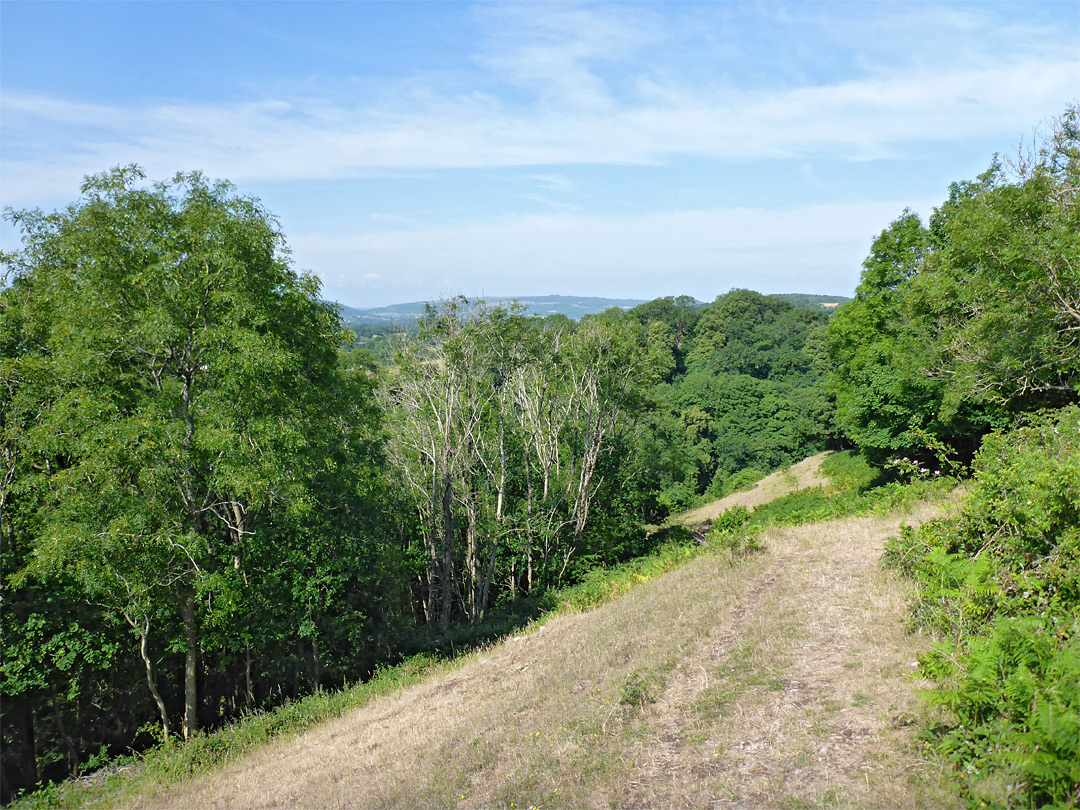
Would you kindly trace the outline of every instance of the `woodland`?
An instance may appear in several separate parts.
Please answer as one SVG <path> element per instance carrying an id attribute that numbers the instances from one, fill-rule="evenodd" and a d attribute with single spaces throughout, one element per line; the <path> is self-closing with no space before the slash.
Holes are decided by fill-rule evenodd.
<path id="1" fill-rule="evenodd" d="M 969 479 L 961 513 L 901 533 L 885 556 L 918 585 L 911 619 L 940 640 L 921 666 L 937 685 L 928 698 L 947 717 L 926 734 L 953 762 L 972 797 L 996 780 L 1001 806 L 1077 806 L 1080 797 L 1080 114 L 1075 105 L 1045 127 L 1040 139 L 971 180 L 957 182 L 926 223 L 907 209 L 873 241 L 854 300 L 833 310 L 735 289 L 704 306 L 682 295 L 572 320 L 459 297 L 431 304 L 412 330 L 347 330 L 314 276 L 292 270 L 285 236 L 260 202 L 194 172 L 150 185 L 135 165 L 86 178 L 78 200 L 58 211 L 5 211 L 22 236 L 22 249 L 2 255 L 5 283 L 0 292 L 0 569 L 2 644 L 0 799 L 100 767 L 112 758 L 182 741 L 316 691 L 337 689 L 416 653 L 449 654 L 521 626 L 555 589 L 655 549 L 675 529 L 659 529 L 670 515 L 729 493 L 824 449 L 853 449 L 880 470 L 880 480 Z"/>

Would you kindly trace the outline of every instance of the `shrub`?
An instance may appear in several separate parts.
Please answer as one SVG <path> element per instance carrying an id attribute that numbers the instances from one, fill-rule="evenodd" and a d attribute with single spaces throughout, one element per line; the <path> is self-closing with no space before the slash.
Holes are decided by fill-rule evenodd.
<path id="1" fill-rule="evenodd" d="M 725 496 L 738 492 L 749 490 L 767 474 L 755 468 L 747 468 L 739 471 L 726 478 L 723 484 L 722 495 Z"/>
<path id="2" fill-rule="evenodd" d="M 756 532 L 746 531 L 753 513 L 744 505 L 736 505 L 723 512 L 714 520 L 707 539 L 711 545 L 729 553 L 733 557 L 745 556 L 760 549 Z"/>
<path id="3" fill-rule="evenodd" d="M 904 532 L 887 546 L 886 560 L 920 583 L 913 609 L 915 620 L 945 637 L 920 663 L 923 673 L 938 683 L 925 697 L 946 711 L 948 720 L 936 729 L 937 743 L 952 758 L 974 801 L 1004 807 L 1075 807 L 1080 800 L 1080 570 L 1080 410 L 1075 406 L 1030 417 L 1011 431 L 989 435 L 974 462 L 974 484 L 961 514 L 955 519 L 934 521 Z"/>

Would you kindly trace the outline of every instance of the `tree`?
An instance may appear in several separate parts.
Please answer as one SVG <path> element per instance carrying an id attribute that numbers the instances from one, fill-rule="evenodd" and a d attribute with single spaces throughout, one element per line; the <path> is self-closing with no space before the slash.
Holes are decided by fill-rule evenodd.
<path id="1" fill-rule="evenodd" d="M 650 326 L 654 324 L 663 324 L 668 328 L 671 338 L 672 365 L 665 375 L 665 379 L 670 380 L 673 374 L 685 372 L 685 357 L 702 309 L 693 297 L 683 295 L 676 297 L 670 296 L 656 299 L 636 307 L 629 312 L 642 326 Z"/>
<path id="2" fill-rule="evenodd" d="M 390 459 L 399 468 L 414 495 L 427 554 L 427 595 L 423 603 L 427 623 L 447 628 L 452 614 L 456 532 L 454 509 L 455 484 L 469 477 L 473 449 L 490 393 L 483 386 L 478 347 L 468 332 L 469 300 L 459 296 L 437 306 L 427 305 L 416 340 L 403 343 L 395 358 L 397 371 L 381 391 L 391 424 Z"/>
<path id="3" fill-rule="evenodd" d="M 670 353 L 669 340 L 646 341 L 647 332 L 617 311 L 586 320 L 578 326 L 523 316 L 519 308 L 490 307 L 458 297 L 427 309 L 416 339 L 405 341 L 381 391 L 390 426 L 389 457 L 413 496 L 425 558 L 423 612 L 429 626 L 448 627 L 456 599 L 470 623 L 481 620 L 491 599 L 494 576 L 501 570 L 512 599 L 522 576 L 526 593 L 561 581 L 593 517 L 598 492 L 624 460 L 612 465 L 605 459 L 645 405 L 645 393 Z"/>
<path id="4" fill-rule="evenodd" d="M 945 329 L 949 364 L 939 371 L 950 383 L 952 401 L 969 401 L 1013 411 L 1055 406 L 1074 400 L 1080 391 L 1080 110 L 1074 106 L 1053 122 L 1041 145 L 1007 164 L 997 161 L 974 183 L 956 184 L 950 198 L 931 222 L 937 243 L 928 266 L 926 293 Z"/>
<path id="5" fill-rule="evenodd" d="M 942 356 L 937 321 L 925 296 L 918 294 L 914 282 L 924 270 L 931 244 L 930 233 L 915 214 L 908 209 L 876 238 L 863 265 L 863 273 L 853 301 L 840 308 L 829 323 L 827 338 L 828 353 L 834 365 L 828 384 L 836 400 L 836 418 L 843 435 L 879 461 L 891 455 L 916 454 L 926 447 L 926 436 L 935 436 L 954 443 L 964 443 L 973 429 L 969 420 L 941 416 L 947 385 L 930 372 L 940 364 Z"/>
<path id="6" fill-rule="evenodd" d="M 1080 394 L 1080 157 L 1079 114 L 1075 105 L 1054 123 L 1042 145 L 1008 165 L 996 159 L 975 181 L 952 184 L 949 199 L 934 211 L 927 229 L 908 210 L 875 240 L 854 301 L 842 308 L 830 323 L 827 342 L 834 368 L 829 381 L 837 402 L 837 420 L 846 437 L 874 456 L 932 454 L 929 448 L 945 445 L 966 461 L 972 457 L 982 436 L 991 428 L 1009 423 L 1017 413 L 1076 402 Z"/>
<path id="7" fill-rule="evenodd" d="M 6 216 L 23 231 L 23 250 L 2 257 L 11 286 L 2 293 L 5 325 L 18 319 L 11 365 L 6 367 L 5 425 L 33 411 L 37 418 L 11 445 L 23 490 L 32 479 L 45 495 L 34 502 L 35 537 L 21 581 L 65 576 L 77 582 L 91 600 L 117 612 L 134 629 L 166 736 L 171 728 L 148 647 L 156 624 L 179 622 L 184 653 L 184 736 L 199 728 L 198 663 L 201 624 L 214 610 L 213 594 L 224 580 L 246 578 L 249 541 L 262 513 L 307 498 L 306 483 L 324 459 L 315 451 L 339 372 L 337 351 L 344 336 L 337 314 L 320 300 L 318 280 L 291 270 L 284 239 L 272 217 L 255 200 L 237 196 L 232 186 L 191 172 L 146 188 L 142 171 L 132 165 L 86 179 L 80 200 L 57 212 L 9 211 Z"/>

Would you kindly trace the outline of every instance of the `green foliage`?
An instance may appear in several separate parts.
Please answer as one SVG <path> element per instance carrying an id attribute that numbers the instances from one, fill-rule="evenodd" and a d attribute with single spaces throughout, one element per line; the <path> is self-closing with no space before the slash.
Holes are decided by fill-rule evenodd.
<path id="1" fill-rule="evenodd" d="M 676 374 L 685 373 L 685 356 L 703 307 L 690 296 L 668 296 L 637 306 L 628 313 L 643 326 L 653 329 L 657 326 L 662 327 L 668 338 L 668 350 L 672 356 L 665 379 L 670 382 Z"/>
<path id="2" fill-rule="evenodd" d="M 1076 260 L 1080 255 L 1080 110 L 1074 105 L 1049 126 L 1038 149 L 1005 166 L 996 162 L 974 183 L 958 184 L 931 224 L 938 244 L 925 285 L 927 299 L 936 304 L 933 311 L 946 327 L 943 335 L 955 375 L 950 402 L 974 401 L 989 407 L 1029 410 L 1075 401 L 1080 381 L 1080 266 Z"/>
<path id="3" fill-rule="evenodd" d="M 346 350 L 347 356 L 351 358 L 355 357 L 359 363 L 365 363 L 365 353 L 371 362 L 385 364 L 392 361 L 396 342 L 409 332 L 407 325 L 384 321 L 361 321 L 349 324 L 348 328 L 354 337 L 354 341 Z"/>
<path id="4" fill-rule="evenodd" d="M 633 672 L 625 676 L 620 692 L 619 703 L 631 707 L 640 707 L 654 702 L 656 698 L 653 693 L 653 685 L 649 679 L 637 672 Z"/>
<path id="5" fill-rule="evenodd" d="M 882 469 L 871 464 L 865 455 L 857 451 L 848 450 L 829 454 L 824 458 L 819 469 L 829 479 L 831 488 L 838 490 L 852 489 L 860 493 L 872 488 L 886 483 Z"/>
<path id="6" fill-rule="evenodd" d="M 811 325 L 823 322 L 824 316 L 807 309 L 800 309 L 780 300 L 747 290 L 735 290 L 720 297 L 702 312 L 695 329 L 693 346 L 687 358 L 687 370 L 707 370 L 714 374 L 730 374 L 747 375 L 758 379 L 793 380 L 813 376 L 809 358 L 803 351 Z"/>
<path id="7" fill-rule="evenodd" d="M 755 468 L 746 468 L 722 479 L 717 475 L 710 486 L 708 493 L 720 498 L 735 493 L 749 490 L 767 474 Z"/>
<path id="8" fill-rule="evenodd" d="M 751 511 L 745 506 L 737 505 L 723 512 L 714 520 L 709 533 L 709 542 L 734 558 L 742 557 L 761 550 L 757 532 L 746 531 L 751 519 Z"/>
<path id="9" fill-rule="evenodd" d="M 173 730 L 171 719 L 183 712 L 186 732 L 281 693 L 283 681 L 298 695 L 304 683 L 371 665 L 372 661 L 319 656 L 318 643 L 367 648 L 372 627 L 365 619 L 380 583 L 370 572 L 372 525 L 354 516 L 370 513 L 377 443 L 371 387 L 365 363 L 343 367 L 338 349 L 347 337 L 335 312 L 320 299 L 317 279 L 292 271 L 283 235 L 260 203 L 193 172 L 148 187 L 139 168 L 129 166 L 86 179 L 80 199 L 59 212 L 8 211 L 6 215 L 22 232 L 22 250 L 1 257 L 11 284 L 0 291 L 2 503 L 0 526 L 5 594 L 4 791 L 77 769 L 102 749 L 117 751 L 146 741 L 146 722 L 157 714 L 163 737 Z M 49 655 L 24 654 L 31 643 Z"/>
<path id="10" fill-rule="evenodd" d="M 954 759 L 973 797 L 1002 807 L 1074 806 L 1080 787 L 1080 564 L 1080 407 L 1074 406 L 1026 418 L 1017 428 L 989 435 L 974 463 L 974 481 L 962 513 L 956 519 L 935 521 L 905 532 L 889 544 L 886 559 L 919 582 L 919 594 L 912 611 L 917 622 L 934 630 L 944 638 L 921 663 L 923 672 L 938 684 L 926 697 L 947 711 L 949 719 L 938 731 L 939 746 Z"/>
<path id="11" fill-rule="evenodd" d="M 876 238 L 865 264 L 855 300 L 841 309 L 830 322 L 826 341 L 833 368 L 828 384 L 836 400 L 837 423 L 847 438 L 878 461 L 892 455 L 915 454 L 920 448 L 919 431 L 958 440 L 972 432 L 967 421 L 954 425 L 939 416 L 945 397 L 945 382 L 926 373 L 941 364 L 940 348 L 931 340 L 936 330 L 925 301 L 910 293 L 910 283 L 924 268 L 931 236 L 913 212 L 906 211 Z"/>
<path id="12" fill-rule="evenodd" d="M 771 296 L 797 307 L 825 312 L 827 315 L 831 315 L 841 305 L 852 300 L 848 297 L 814 294 L 799 294 L 776 294 Z"/>
<path id="13" fill-rule="evenodd" d="M 877 237 L 866 260 L 855 300 L 838 311 L 828 327 L 827 348 L 832 363 L 828 386 L 836 401 L 836 422 L 846 437 L 878 461 L 905 456 L 922 464 L 969 460 L 987 431 L 1007 425 L 1015 413 L 1076 402 L 1080 393 L 1080 194 L 1078 111 L 1074 105 L 1055 123 L 1039 149 L 1007 167 L 996 161 L 975 182 L 956 183 L 926 227 L 908 210 Z"/>

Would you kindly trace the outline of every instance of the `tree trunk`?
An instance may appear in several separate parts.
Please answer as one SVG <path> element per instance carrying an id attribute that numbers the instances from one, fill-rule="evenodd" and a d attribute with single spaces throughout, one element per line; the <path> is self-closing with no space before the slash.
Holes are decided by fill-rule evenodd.
<path id="1" fill-rule="evenodd" d="M 476 501 L 476 493 L 470 488 L 466 505 L 466 607 L 470 623 L 475 623 L 482 615 L 483 607 L 480 601 L 480 591 L 481 587 L 480 578 L 478 508 Z"/>
<path id="2" fill-rule="evenodd" d="M 152 661 L 148 652 L 148 642 L 149 622 L 145 621 L 139 628 L 140 638 L 140 654 L 144 662 L 149 690 L 157 706 L 162 724 L 163 740 L 168 741 L 170 734 L 170 728 L 166 706 L 156 686 Z M 128 620 L 134 626 L 135 622 Z"/>
<path id="3" fill-rule="evenodd" d="M 0 761 L 0 802 L 8 802 L 16 792 L 24 788 L 32 788 L 41 780 L 37 762 L 37 748 L 34 710 L 29 701 L 23 699 L 5 700 L 4 711 L 4 721 L 9 729 L 17 729 L 18 749 L 16 753 L 8 749 L 4 750 L 4 756 Z"/>
<path id="4" fill-rule="evenodd" d="M 248 708 L 252 707 L 254 700 L 254 695 L 252 685 L 252 666 L 250 640 L 245 640 L 245 701 Z"/>
<path id="5" fill-rule="evenodd" d="M 454 539 L 454 531 L 452 509 L 452 479 L 449 471 L 445 470 L 443 474 L 442 509 L 443 533 L 443 544 L 440 576 L 441 594 L 441 601 L 439 617 L 439 625 L 444 629 L 449 627 L 452 602 Z"/>
<path id="6" fill-rule="evenodd" d="M 298 638 L 296 644 L 296 654 L 294 662 L 294 676 L 291 696 L 294 700 L 299 697 L 301 685 L 301 668 L 305 655 L 303 647 L 303 638 Z"/>
<path id="7" fill-rule="evenodd" d="M 480 608 L 479 617 L 482 621 L 486 613 L 486 607 L 490 593 L 490 587 L 493 579 L 497 548 L 497 542 L 493 541 L 491 547 L 488 562 L 480 592 Z"/>
<path id="8" fill-rule="evenodd" d="M 427 571 L 427 595 L 425 605 L 425 613 L 428 632 L 432 632 L 438 620 L 438 611 L 439 553 L 438 547 L 439 543 L 438 539 L 442 533 L 441 528 L 441 498 L 436 457 L 431 455 L 432 471 L 431 494 L 432 501 L 430 530 L 425 533 L 428 560 Z"/>
<path id="9" fill-rule="evenodd" d="M 507 472 L 507 454 L 505 438 L 505 420 L 504 416 L 505 404 L 505 394 L 500 394 L 500 406 L 498 414 L 500 466 L 499 471 L 499 481 L 497 487 L 497 500 L 495 520 L 500 527 L 504 519 L 504 502 Z"/>
<path id="10" fill-rule="evenodd" d="M 194 593 L 188 592 L 184 597 L 181 611 L 185 638 L 184 703 L 185 707 L 182 731 L 184 739 L 188 739 L 199 730 L 197 678 L 197 634 Z"/>
<path id="11" fill-rule="evenodd" d="M 52 708 L 57 725 L 57 729 L 65 746 L 69 773 L 72 777 L 77 775 L 80 762 L 79 755 L 68 734 L 59 709 L 59 703 L 55 691 L 51 695 Z"/>

